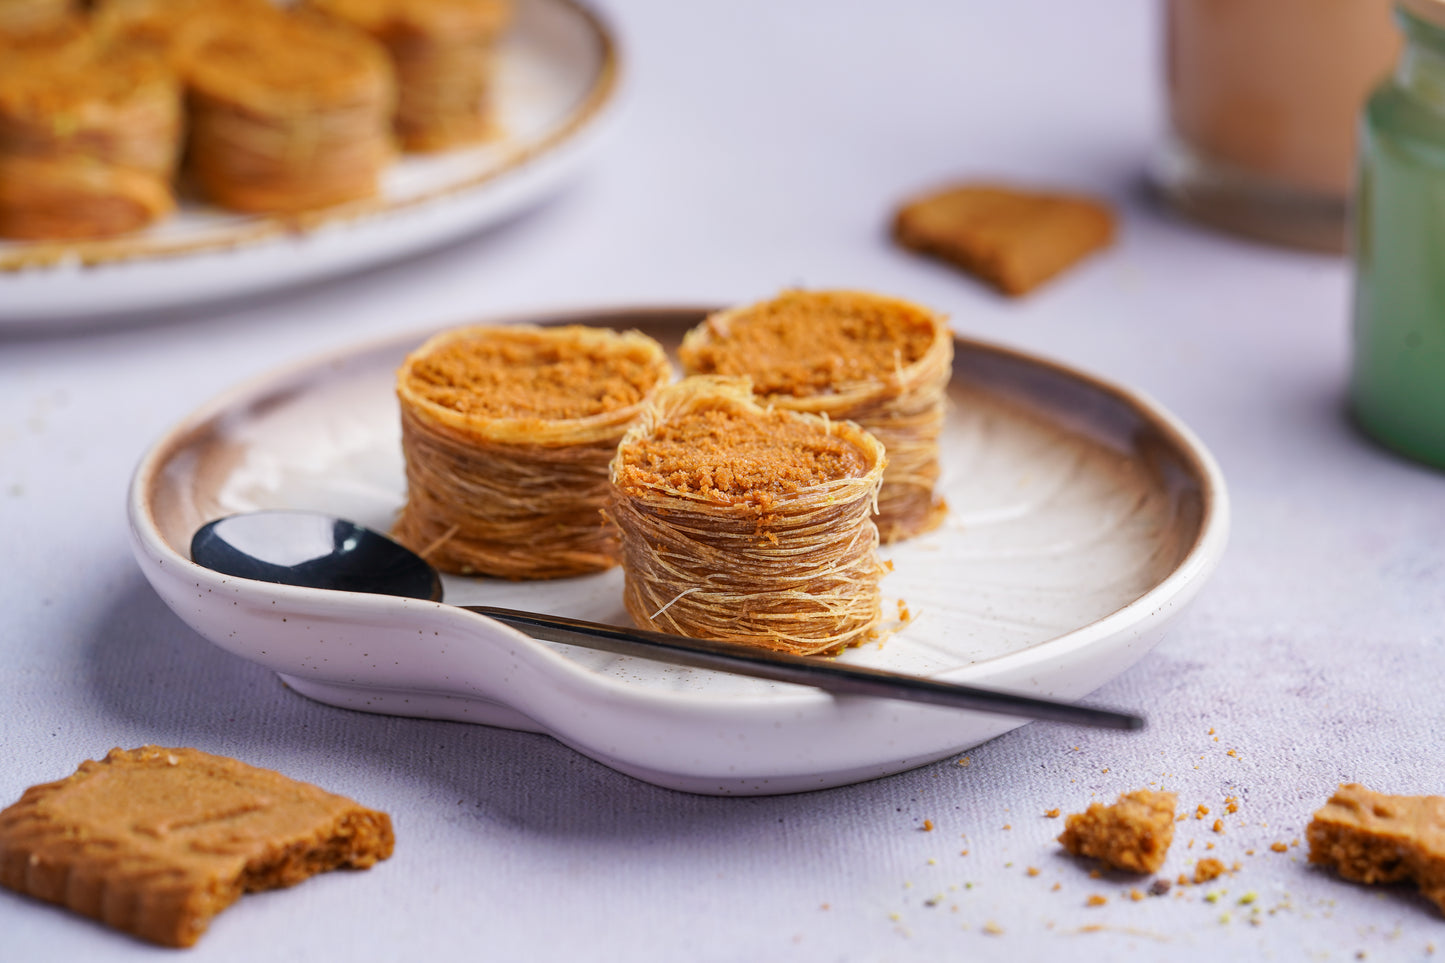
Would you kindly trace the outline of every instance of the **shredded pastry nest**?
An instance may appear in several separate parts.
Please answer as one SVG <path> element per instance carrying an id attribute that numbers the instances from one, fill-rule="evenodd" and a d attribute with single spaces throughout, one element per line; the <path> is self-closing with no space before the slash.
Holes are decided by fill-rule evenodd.
<path id="1" fill-rule="evenodd" d="M 511 5 L 503 0 L 306 0 L 307 7 L 363 30 L 386 47 L 396 73 L 399 97 L 396 115 L 396 131 L 406 150 L 421 151 L 439 150 L 489 137 L 497 129 L 490 110 L 495 42 L 512 17 Z"/>
<path id="2" fill-rule="evenodd" d="M 0 32 L 0 236 L 21 239 L 60 239 L 115 235 L 136 230 L 171 212 L 175 205 L 170 183 L 179 153 L 182 117 L 180 87 L 163 64 L 130 52 L 104 50 L 68 22 L 55 32 L 13 42 Z"/>
<path id="3" fill-rule="evenodd" d="M 611 467 L 613 495 L 607 513 L 621 534 L 625 607 L 640 626 L 677 634 L 745 643 L 800 654 L 834 653 L 869 638 L 881 618 L 880 579 L 884 570 L 877 557 L 878 533 L 872 520 L 885 463 L 883 445 L 855 424 L 761 406 L 754 401 L 746 378 L 692 377 L 661 392 L 622 441 Z M 683 446 L 692 446 L 694 458 L 676 456 Z M 758 439 L 774 439 L 770 453 Z"/>
<path id="4" fill-rule="evenodd" d="M 775 407 L 853 421 L 875 435 L 887 451 L 889 464 L 878 499 L 878 527 L 884 544 L 927 532 L 941 523 L 947 508 L 934 491 L 940 476 L 937 443 L 943 427 L 953 354 L 953 340 L 945 316 L 904 300 L 858 291 L 788 291 L 773 300 L 715 313 L 686 335 L 679 353 L 686 373 L 748 376 L 760 398 Z"/>
<path id="5" fill-rule="evenodd" d="M 280 212 L 307 210 L 372 196 L 377 190 L 382 172 L 396 154 L 390 126 L 396 98 L 395 81 L 384 51 L 362 34 L 316 15 L 273 13 L 228 21 L 218 13 L 214 20 L 201 21 L 179 37 L 175 56 L 189 87 L 191 167 L 208 197 L 223 206 L 239 211 Z"/>
<path id="6" fill-rule="evenodd" d="M 617 536 L 600 515 L 609 495 L 608 467 L 620 439 L 651 396 L 672 378 L 663 348 L 645 335 L 574 326 L 548 327 L 518 326 L 462 328 L 435 336 L 406 358 L 397 378 L 408 494 L 392 534 L 443 571 L 521 579 L 565 577 L 600 571 L 616 564 Z"/>

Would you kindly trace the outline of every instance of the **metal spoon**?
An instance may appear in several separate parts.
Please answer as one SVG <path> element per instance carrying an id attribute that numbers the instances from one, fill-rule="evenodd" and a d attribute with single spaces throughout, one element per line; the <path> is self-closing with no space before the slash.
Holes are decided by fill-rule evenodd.
<path id="1" fill-rule="evenodd" d="M 1126 730 L 1142 729 L 1145 721 L 1137 715 L 1053 701 L 768 650 L 737 643 L 703 640 L 488 606 L 460 606 L 516 628 L 535 638 L 681 665 L 812 686 L 831 692 L 889 698 L 1028 718 Z M 229 516 L 208 523 L 195 533 L 190 547 L 194 562 L 223 574 L 277 584 L 441 601 L 443 590 L 439 575 L 424 559 L 386 536 L 354 523 L 318 513 L 294 511 L 262 511 Z"/>

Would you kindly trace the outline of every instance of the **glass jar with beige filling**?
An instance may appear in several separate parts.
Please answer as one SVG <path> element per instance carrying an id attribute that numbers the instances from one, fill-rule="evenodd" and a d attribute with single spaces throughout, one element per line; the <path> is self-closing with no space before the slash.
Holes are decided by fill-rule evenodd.
<path id="1" fill-rule="evenodd" d="M 1295 247 L 1336 252 L 1344 250 L 1347 212 L 1353 177 L 1357 116 L 1369 92 L 1390 70 L 1401 47 L 1390 0 L 1165 0 L 1165 46 L 1169 137 L 1155 164 L 1154 180 L 1172 205 L 1195 220 L 1239 234 Z"/>

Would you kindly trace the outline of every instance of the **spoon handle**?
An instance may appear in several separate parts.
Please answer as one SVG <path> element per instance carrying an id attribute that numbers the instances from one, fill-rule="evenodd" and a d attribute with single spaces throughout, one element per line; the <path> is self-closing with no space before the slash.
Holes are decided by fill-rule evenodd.
<path id="1" fill-rule="evenodd" d="M 469 611 L 501 621 L 534 638 L 669 663 L 810 686 L 836 693 L 881 697 L 1019 717 L 1114 729 L 1137 730 L 1145 726 L 1142 716 L 1037 698 L 768 650 L 736 643 L 698 639 L 488 606 L 461 606 Z"/>

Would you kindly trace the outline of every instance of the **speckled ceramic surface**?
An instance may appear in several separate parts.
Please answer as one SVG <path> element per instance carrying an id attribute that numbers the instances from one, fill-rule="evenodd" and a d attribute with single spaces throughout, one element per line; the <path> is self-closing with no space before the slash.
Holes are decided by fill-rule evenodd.
<path id="1" fill-rule="evenodd" d="M 139 312 L 252 293 L 327 276 L 410 254 L 501 221 L 560 186 L 590 154 L 613 99 L 619 70 L 618 51 L 606 25 L 575 0 L 518 0 L 516 22 L 499 50 L 496 97 L 499 136 L 486 144 L 433 154 L 404 156 L 385 173 L 379 197 L 290 218 L 231 214 L 195 200 L 185 200 L 177 214 L 145 231 L 112 239 L 69 243 L 0 241 L 0 327 L 126 317 Z"/>
<path id="2" fill-rule="evenodd" d="M 1020 720 L 821 692 L 536 642 L 487 619 L 438 603 L 322 592 L 240 581 L 199 568 L 186 557 L 190 535 L 208 519 L 258 507 L 321 509 L 385 531 L 405 496 L 392 372 L 404 355 L 430 332 L 419 332 L 302 364 L 231 391 L 182 422 L 145 457 L 134 478 L 129 506 L 136 556 L 154 587 L 179 616 L 217 645 L 275 670 L 297 691 L 322 701 L 366 711 L 470 721 L 546 732 L 607 765 L 660 785 L 706 793 L 778 793 L 836 785 L 896 772 L 958 752 L 1021 724 Z M 842 655 L 849 662 L 1076 700 L 1132 665 L 1162 638 L 1169 620 L 1196 593 L 1223 553 L 1228 524 L 1224 483 L 1211 457 L 1186 428 L 1145 398 L 1058 365 L 1001 348 L 959 339 L 942 453 L 949 518 L 940 530 L 883 551 L 894 565 L 883 586 L 890 637 Z M 620 599 L 621 573 L 531 584 L 448 577 L 446 598 L 629 624 Z M 537 318 L 641 328 L 672 347 L 704 311 L 652 309 Z"/>

